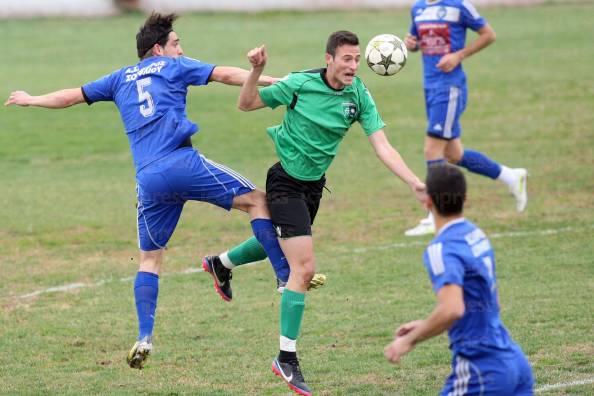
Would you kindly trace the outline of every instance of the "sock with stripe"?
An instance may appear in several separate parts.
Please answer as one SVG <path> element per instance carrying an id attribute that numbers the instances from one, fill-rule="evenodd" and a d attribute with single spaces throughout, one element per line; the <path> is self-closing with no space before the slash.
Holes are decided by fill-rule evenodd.
<path id="1" fill-rule="evenodd" d="M 428 167 L 434 166 L 443 165 L 447 163 L 447 161 L 443 158 L 439 158 L 441 159 L 430 160 L 426 160 L 427 169 Z"/>
<path id="2" fill-rule="evenodd" d="M 219 257 L 224 266 L 230 269 L 236 266 L 259 261 L 267 258 L 266 252 L 255 236 L 253 236 L 218 256 Z"/>
<path id="3" fill-rule="evenodd" d="M 280 346 L 279 361 L 287 361 L 296 358 L 296 341 L 299 334 L 305 306 L 305 294 L 293 291 L 285 288 L 281 299 L 280 314 Z"/>
<path id="4" fill-rule="evenodd" d="M 480 152 L 468 149 L 465 149 L 462 159 L 458 163 L 458 165 L 467 169 L 471 172 L 486 176 L 492 179 L 497 179 L 501 172 L 502 168 L 499 164 Z"/>
<path id="5" fill-rule="evenodd" d="M 138 340 L 140 340 L 146 336 L 152 336 L 154 324 L 155 314 L 157 304 L 159 276 L 156 274 L 148 272 L 139 271 L 136 276 L 134 284 L 134 292 L 139 328 L 139 335 Z"/>
<path id="6" fill-rule="evenodd" d="M 271 220 L 267 219 L 255 219 L 251 221 L 252 230 L 255 236 L 267 255 L 278 278 L 287 283 L 290 272 L 289 264 L 282 251 L 278 242 L 276 231 L 275 231 Z"/>

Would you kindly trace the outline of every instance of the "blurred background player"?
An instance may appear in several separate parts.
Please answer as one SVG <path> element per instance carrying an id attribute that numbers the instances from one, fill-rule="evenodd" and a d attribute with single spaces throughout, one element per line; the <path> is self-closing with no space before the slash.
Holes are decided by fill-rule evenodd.
<path id="1" fill-rule="evenodd" d="M 214 81 L 237 86 L 243 84 L 249 73 L 244 69 L 207 64 L 184 56 L 180 41 L 172 25 L 177 16 L 152 13 L 136 35 L 139 63 L 122 68 L 82 87 L 62 90 L 39 96 L 31 96 L 21 90 L 12 93 L 4 105 L 35 106 L 57 109 L 83 103 L 91 104 L 100 101 L 113 101 L 120 112 L 129 141 L 136 170 L 138 204 L 137 209 L 140 267 L 133 285 L 139 325 L 139 335 L 127 358 L 130 367 L 141 369 L 152 350 L 152 338 L 158 293 L 159 275 L 166 246 L 175 229 L 186 201 L 193 200 L 208 202 L 228 210 L 234 208 L 249 213 L 253 231 L 276 269 L 286 266 L 267 209 L 264 192 L 256 189 L 252 183 L 235 171 L 208 159 L 192 147 L 191 136 L 198 131 L 198 126 L 186 118 L 186 98 L 188 85 L 202 86 Z M 275 79 L 264 76 L 257 81 L 263 85 L 270 85 Z M 214 272 L 212 267 L 207 267 L 208 272 Z"/>
<path id="2" fill-rule="evenodd" d="M 405 43 L 409 51 L 421 50 L 424 70 L 424 88 L 426 111 L 428 122 L 424 150 L 427 165 L 447 162 L 461 166 L 472 172 L 504 182 L 516 200 L 516 208 L 518 212 L 524 211 L 527 203 L 526 181 L 527 171 L 521 168 L 511 169 L 494 161 L 480 152 L 464 148 L 460 140 L 461 128 L 459 120 L 467 105 L 467 91 L 466 76 L 461 64 L 462 60 L 481 50 L 495 41 L 495 33 L 491 27 L 468 0 L 419 0 L 413 6 L 411 11 L 412 23 L 409 34 L 405 37 Z M 405 232 L 406 236 L 417 236 L 435 233 L 435 223 L 430 213 L 427 218 L 420 221 L 417 226 Z M 477 32 L 478 38 L 465 47 L 467 28 Z"/>
<path id="3" fill-rule="evenodd" d="M 425 251 L 424 262 L 438 300 L 437 306 L 426 319 L 409 322 L 397 328 L 395 332 L 395 340 L 385 348 L 385 357 L 395 364 L 419 343 L 448 330 L 452 360 L 452 372 L 439 395 L 532 395 L 534 382 L 530 366 L 520 347 L 514 342 L 500 319 L 494 254 L 489 241 L 483 231 L 470 222 L 463 218 L 463 206 L 466 196 L 466 182 L 463 174 L 458 167 L 447 164 L 429 166 L 426 183 L 428 195 L 425 199 L 425 206 L 434 216 L 438 234 Z"/>
<path id="4" fill-rule="evenodd" d="M 287 106 L 282 124 L 266 130 L 274 142 L 279 162 L 270 168 L 267 175 L 266 192 L 268 207 L 283 251 L 289 263 L 290 273 L 281 301 L 280 314 L 280 349 L 278 357 L 272 363 L 272 371 L 284 380 L 290 388 L 302 395 L 312 395 L 301 372 L 296 352 L 296 341 L 300 330 L 305 304 L 305 293 L 315 273 L 315 261 L 311 226 L 317 213 L 326 179 L 325 174 L 336 154 L 340 143 L 348 130 L 357 120 L 361 125 L 379 159 L 397 176 L 405 182 L 419 199 L 424 195 L 424 185 L 407 166 L 399 154 L 390 144 L 383 130 L 385 125 L 377 111 L 374 101 L 363 83 L 356 75 L 361 57 L 358 38 L 354 33 L 346 31 L 332 33 L 327 42 L 325 58 L 326 68 L 293 73 L 272 85 L 258 91 L 256 84 L 266 64 L 267 56 L 264 46 L 251 50 L 248 54 L 252 69 L 240 92 L 239 109 L 248 111 L 269 107 Z"/>

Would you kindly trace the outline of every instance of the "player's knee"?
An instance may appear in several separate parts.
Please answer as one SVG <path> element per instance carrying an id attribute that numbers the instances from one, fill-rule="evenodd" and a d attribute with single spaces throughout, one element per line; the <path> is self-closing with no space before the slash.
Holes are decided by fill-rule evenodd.
<path id="1" fill-rule="evenodd" d="M 313 258 L 304 258 L 295 269 L 292 266 L 291 271 L 296 273 L 300 281 L 306 285 L 310 285 L 309 284 L 315 274 L 315 262 Z"/>
<path id="2" fill-rule="evenodd" d="M 443 151 L 431 145 L 425 145 L 424 150 L 425 159 L 428 160 L 434 160 L 438 159 L 443 158 Z"/>
<path id="3" fill-rule="evenodd" d="M 140 260 L 139 271 L 160 274 L 161 265 L 163 260 L 163 249 L 152 251 L 140 251 Z"/>
<path id="4" fill-rule="evenodd" d="M 233 208 L 248 212 L 255 209 L 266 209 L 266 200 L 265 193 L 262 191 L 257 189 L 248 193 L 235 197 L 233 201 Z"/>
<path id="5" fill-rule="evenodd" d="M 445 157 L 447 161 L 451 164 L 458 164 L 462 158 L 462 156 L 460 153 L 454 152 L 446 152 Z"/>
<path id="6" fill-rule="evenodd" d="M 313 268 L 309 269 L 307 269 L 302 275 L 302 280 L 305 285 L 309 285 L 313 278 L 315 274 L 315 269 Z"/>
<path id="7" fill-rule="evenodd" d="M 246 195 L 246 203 L 248 206 L 257 207 L 265 207 L 266 205 L 266 197 L 264 192 L 258 189 L 256 189 L 251 192 L 247 194 Z"/>

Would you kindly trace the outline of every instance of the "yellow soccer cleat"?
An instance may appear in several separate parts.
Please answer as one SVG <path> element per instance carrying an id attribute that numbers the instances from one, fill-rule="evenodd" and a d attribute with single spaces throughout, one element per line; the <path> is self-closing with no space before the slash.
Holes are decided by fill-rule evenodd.
<path id="1" fill-rule="evenodd" d="M 152 351 L 152 342 L 151 337 L 147 336 L 141 340 L 135 342 L 135 343 L 129 352 L 126 360 L 129 366 L 136 369 L 142 369 Z"/>
<path id="2" fill-rule="evenodd" d="M 323 286 L 326 282 L 327 277 L 323 274 L 315 274 L 310 283 L 307 289 L 308 290 L 318 289 L 319 288 Z M 277 291 L 282 294 L 285 288 L 287 282 L 285 282 L 277 278 Z"/>
<path id="3" fill-rule="evenodd" d="M 311 281 L 310 282 L 308 289 L 309 290 L 317 289 L 323 286 L 326 282 L 326 275 L 324 274 L 315 274 Z"/>

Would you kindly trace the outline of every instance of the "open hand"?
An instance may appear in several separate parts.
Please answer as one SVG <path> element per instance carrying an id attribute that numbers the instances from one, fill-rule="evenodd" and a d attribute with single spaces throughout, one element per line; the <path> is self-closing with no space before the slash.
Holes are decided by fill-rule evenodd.
<path id="1" fill-rule="evenodd" d="M 250 63 L 254 69 L 263 69 L 266 63 L 267 59 L 267 54 L 266 49 L 264 45 L 252 49 L 248 52 L 247 56 Z"/>
<path id="2" fill-rule="evenodd" d="M 27 92 L 23 91 L 15 91 L 11 93 L 9 97 L 4 104 L 4 106 L 14 105 L 23 106 L 29 106 L 31 97 Z"/>

